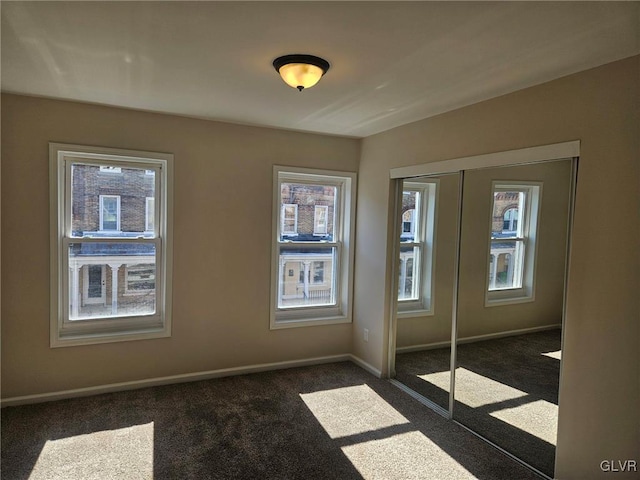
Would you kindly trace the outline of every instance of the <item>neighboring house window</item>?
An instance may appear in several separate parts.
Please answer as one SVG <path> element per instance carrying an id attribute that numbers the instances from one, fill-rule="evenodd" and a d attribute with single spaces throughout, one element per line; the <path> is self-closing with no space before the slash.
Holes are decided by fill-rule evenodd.
<path id="1" fill-rule="evenodd" d="M 327 223 L 328 219 L 328 206 L 315 206 L 314 211 L 314 234 L 319 235 L 327 235 L 328 231 Z"/>
<path id="2" fill-rule="evenodd" d="M 488 280 L 486 305 L 512 303 L 532 300 L 534 292 L 535 258 L 539 210 L 542 186 L 538 183 L 509 183 L 495 181 L 492 190 L 492 215 L 490 248 L 488 260 Z"/>
<path id="3" fill-rule="evenodd" d="M 92 147 L 84 147 L 51 143 L 50 148 L 51 201 L 51 346 L 56 347 L 170 336 L 171 264 L 171 220 L 173 155 L 157 154 Z M 118 178 L 101 175 L 104 161 L 121 171 Z M 153 176 L 146 175 L 146 170 L 153 170 Z"/>
<path id="4" fill-rule="evenodd" d="M 402 234 L 406 236 L 407 235 L 413 235 L 415 231 L 415 209 L 409 209 L 402 214 Z M 411 194 L 410 192 L 406 192 L 407 196 Z M 403 196 L 406 194 L 403 192 Z"/>
<path id="5" fill-rule="evenodd" d="M 99 195 L 100 211 L 99 215 L 100 231 L 120 231 L 120 195 Z M 76 175 L 78 171 L 76 168 Z"/>
<path id="6" fill-rule="evenodd" d="M 107 166 L 102 165 L 101 167 L 100 165 L 100 172 L 103 173 L 121 173 L 121 167 Z"/>
<path id="7" fill-rule="evenodd" d="M 354 212 L 356 173 L 350 173 L 283 167 L 274 167 L 273 242 L 272 258 L 274 275 L 272 281 L 271 329 L 316 324 L 344 323 L 351 321 L 351 297 L 352 291 Z M 297 276 L 286 275 L 289 270 L 298 271 Z"/>
<path id="8" fill-rule="evenodd" d="M 155 264 L 139 264 L 137 265 L 127 265 L 126 270 L 126 275 L 125 292 L 129 294 L 144 294 L 153 293 L 155 290 Z"/>
<path id="9" fill-rule="evenodd" d="M 505 211 L 503 218 L 503 232 L 513 232 L 517 231 L 518 217 L 518 208 L 510 208 Z"/>
<path id="10" fill-rule="evenodd" d="M 298 204 L 282 204 L 281 222 L 282 220 L 281 229 L 283 235 L 297 235 L 298 209 Z"/>
<path id="11" fill-rule="evenodd" d="M 313 263 L 313 283 L 316 284 L 320 284 L 324 283 L 324 262 L 322 261 L 317 261 Z"/>
<path id="12" fill-rule="evenodd" d="M 146 201 L 145 224 L 145 231 L 149 232 L 153 232 L 155 227 L 155 197 L 146 197 Z"/>
<path id="13" fill-rule="evenodd" d="M 407 317 L 433 313 L 433 284 L 432 280 L 433 272 L 433 261 L 436 197 L 437 189 L 437 182 L 432 181 L 427 183 L 404 181 L 403 185 L 401 230 L 400 239 L 400 257 L 398 283 L 398 315 Z"/>

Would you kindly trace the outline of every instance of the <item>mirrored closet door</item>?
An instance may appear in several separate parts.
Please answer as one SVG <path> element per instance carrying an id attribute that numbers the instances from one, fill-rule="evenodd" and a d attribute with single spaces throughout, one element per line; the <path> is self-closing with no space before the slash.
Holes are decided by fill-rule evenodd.
<path id="1" fill-rule="evenodd" d="M 397 202 L 397 307 L 391 323 L 392 347 L 391 373 L 395 382 L 432 408 L 478 434 L 498 448 L 545 476 L 552 478 L 554 474 L 562 336 L 570 227 L 577 161 L 575 157 L 558 159 L 548 156 L 542 160 L 526 162 L 521 160 L 514 166 L 503 160 L 482 168 L 462 168 L 454 173 L 414 176 L 412 167 L 404 178 L 399 176 Z M 446 171 L 447 161 L 425 169 Z"/>
<path id="2" fill-rule="evenodd" d="M 451 337 L 456 250 L 456 242 L 458 226 L 460 175 L 454 174 L 404 179 L 402 185 L 399 232 L 397 321 L 395 361 L 395 379 L 445 410 L 449 410 L 450 398 Z"/>
<path id="3" fill-rule="evenodd" d="M 570 159 L 529 165 L 465 171 L 464 178 L 458 297 L 454 419 L 548 476 L 553 478 L 556 444 L 561 338 L 572 165 Z"/>

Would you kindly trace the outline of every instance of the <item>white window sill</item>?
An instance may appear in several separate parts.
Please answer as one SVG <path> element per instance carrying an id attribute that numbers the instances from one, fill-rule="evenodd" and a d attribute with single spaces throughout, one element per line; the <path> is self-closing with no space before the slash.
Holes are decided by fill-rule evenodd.
<path id="1" fill-rule="evenodd" d="M 152 328 L 118 332 L 102 333 L 63 334 L 56 338 L 51 339 L 51 348 L 89 345 L 119 342 L 141 340 L 163 338 L 170 337 L 171 333 L 167 328 L 163 327 L 159 328 Z"/>
<path id="2" fill-rule="evenodd" d="M 413 318 L 429 316 L 433 316 L 434 314 L 433 310 L 421 309 L 413 309 L 409 310 L 398 310 L 397 314 L 397 318 L 401 319 L 406 318 Z"/>
<path id="3" fill-rule="evenodd" d="M 280 319 L 271 322 L 270 328 L 271 330 L 291 328 L 306 327 L 339 324 L 351 323 L 351 318 L 344 316 L 327 316 L 329 317 L 313 318 L 308 318 L 302 319 L 298 318 L 288 319 Z"/>
<path id="4" fill-rule="evenodd" d="M 505 296 L 492 296 L 491 294 L 486 297 L 485 302 L 485 307 L 490 307 L 510 305 L 526 303 L 533 302 L 535 298 L 531 295 Z"/>

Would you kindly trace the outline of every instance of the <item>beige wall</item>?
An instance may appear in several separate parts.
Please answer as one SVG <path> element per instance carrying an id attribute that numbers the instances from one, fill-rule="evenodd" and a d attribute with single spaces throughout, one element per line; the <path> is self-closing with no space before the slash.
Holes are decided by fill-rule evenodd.
<path id="1" fill-rule="evenodd" d="M 639 436 L 639 306 L 638 207 L 640 198 L 639 177 L 640 56 L 627 59 L 408 125 L 363 140 L 359 177 L 356 262 L 356 299 L 354 320 L 353 353 L 379 368 L 386 368 L 390 296 L 389 291 L 391 256 L 389 248 L 391 236 L 389 190 L 389 168 L 580 139 L 581 146 L 563 354 L 556 474 L 559 479 L 607 478 L 607 474 L 600 471 L 599 462 L 606 459 L 637 459 Z M 616 473 L 616 478 L 637 478 L 637 474 Z M 369 329 L 369 343 L 363 342 L 363 328 Z"/>
<path id="2" fill-rule="evenodd" d="M 4 398 L 225 368 L 350 353 L 352 342 L 350 324 L 269 331 L 269 302 L 271 234 L 272 165 L 276 164 L 357 171 L 361 143 L 357 140 L 234 125 L 145 112 L 10 95 L 2 95 L 2 267 L 2 394 Z M 53 349 L 49 348 L 49 238 L 48 141 L 174 153 L 175 157 L 174 212 L 173 330 L 172 338 Z"/>

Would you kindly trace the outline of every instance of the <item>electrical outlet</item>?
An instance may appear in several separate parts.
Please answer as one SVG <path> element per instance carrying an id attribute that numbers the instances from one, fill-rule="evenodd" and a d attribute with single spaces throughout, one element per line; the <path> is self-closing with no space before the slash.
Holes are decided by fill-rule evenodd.
<path id="1" fill-rule="evenodd" d="M 364 341 L 367 342 L 369 341 L 369 330 L 365 328 L 364 331 Z"/>

